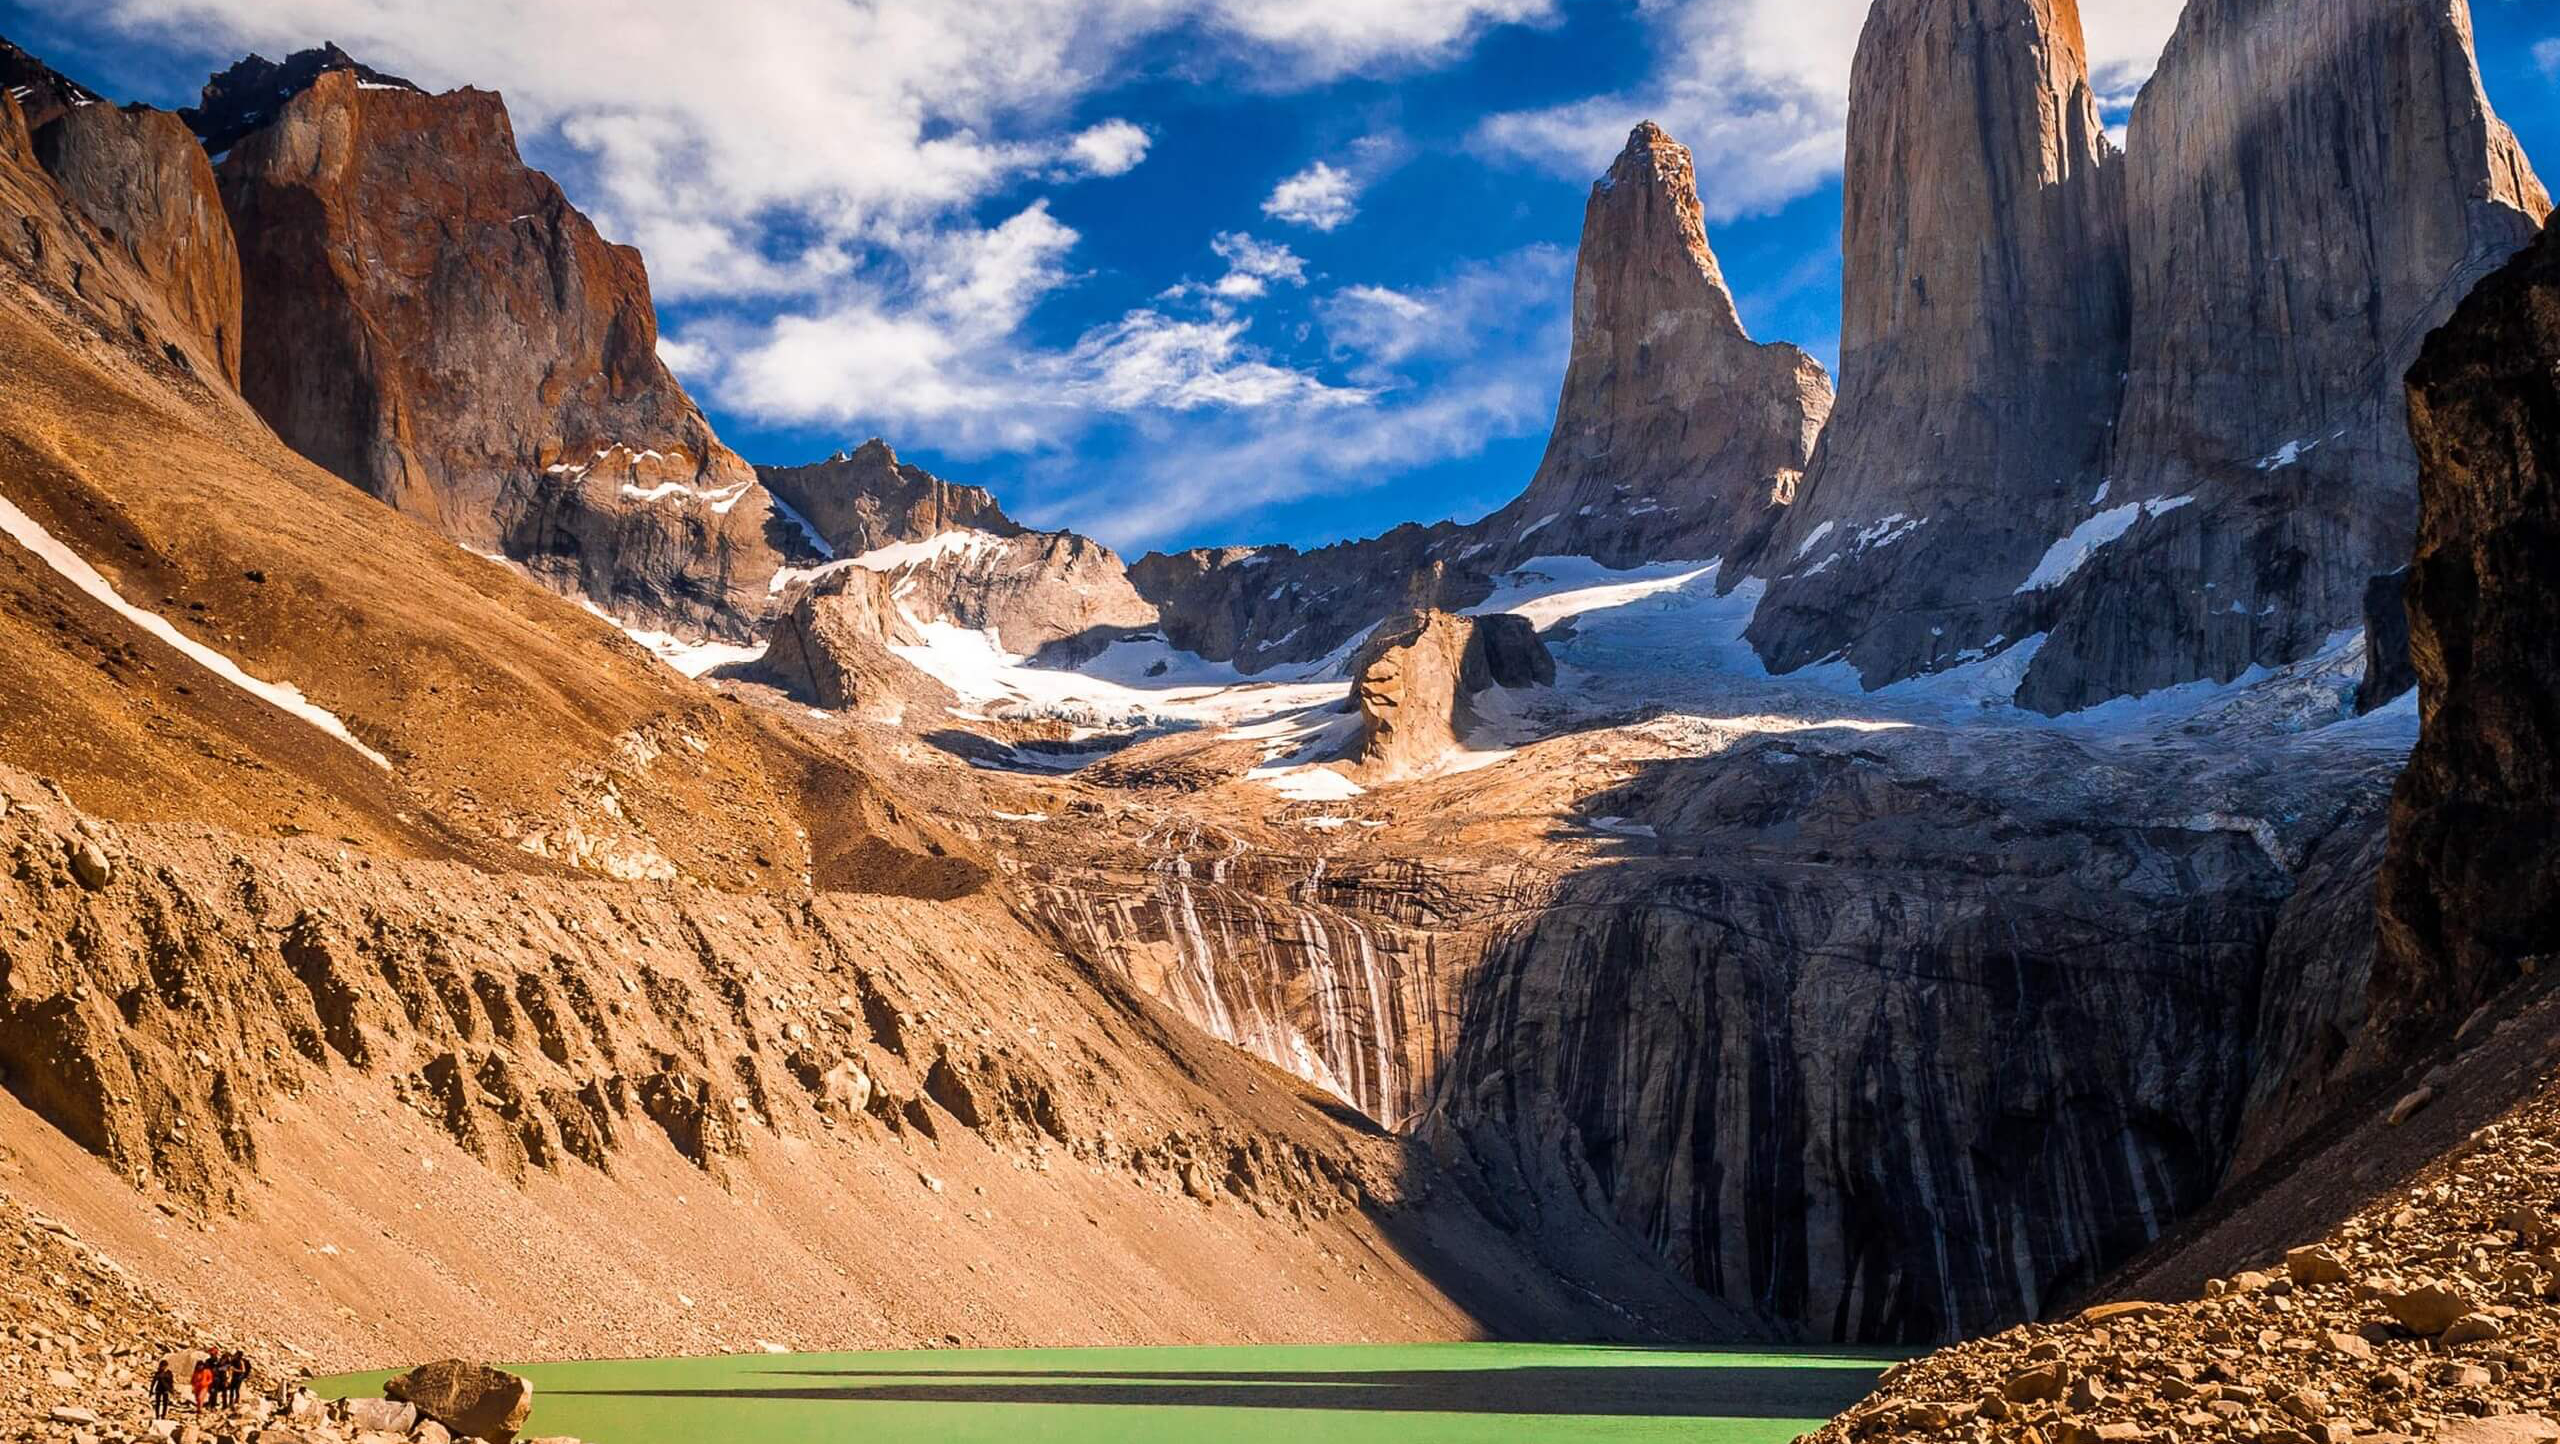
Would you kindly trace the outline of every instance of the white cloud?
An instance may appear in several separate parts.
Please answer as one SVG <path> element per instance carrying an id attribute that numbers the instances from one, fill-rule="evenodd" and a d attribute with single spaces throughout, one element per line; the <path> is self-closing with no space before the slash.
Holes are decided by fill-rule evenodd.
<path id="1" fill-rule="evenodd" d="M 1145 157 L 1152 143 L 1149 133 L 1142 127 L 1128 120 L 1115 118 L 1089 128 L 1075 136 L 1068 144 L 1069 159 L 1085 173 L 1100 177 L 1116 177 L 1134 169 Z"/>
<path id="2" fill-rule="evenodd" d="M 2537 42 L 2532 49 L 2532 57 L 2547 79 L 2560 85 L 2560 36 Z"/>
<path id="3" fill-rule="evenodd" d="M 1298 287 L 1305 284 L 1304 261 L 1284 243 L 1265 243 L 1241 231 L 1216 234 L 1211 243 L 1213 252 L 1229 266 L 1226 274 L 1207 288 L 1211 294 L 1232 301 L 1256 299 L 1266 294 L 1274 282 Z M 1173 294 L 1181 294 L 1183 288 L 1177 287 Z"/>
<path id="4" fill-rule="evenodd" d="M 1240 343 L 1247 323 L 1233 318 L 1202 321 L 1177 320 L 1150 309 L 1129 312 L 1120 321 L 1087 334 L 1065 358 L 1063 380 L 1072 394 L 1110 412 L 1157 410 L 1182 412 L 1211 407 L 1253 410 L 1303 402 L 1328 407 L 1357 404 L 1367 399 L 1361 391 L 1327 386 L 1312 375 L 1265 361 Z"/>
<path id="5" fill-rule="evenodd" d="M 1104 483 L 1064 461 L 1033 468 L 1053 489 L 1025 511 L 1045 524 L 1074 526 L 1129 551 L 1281 503 L 1378 487 L 1414 467 L 1478 454 L 1489 442 L 1541 432 L 1549 425 L 1567 345 L 1571 257 L 1553 247 L 1533 247 L 1486 262 L 1467 263 L 1433 286 L 1408 291 L 1356 284 L 1331 293 L 1316 305 L 1332 352 L 1350 361 L 1353 387 L 1281 396 L 1260 407 L 1230 407 L 1201 424 L 1146 435 L 1126 471 L 1116 468 Z"/>
<path id="6" fill-rule="evenodd" d="M 1320 160 L 1279 182 L 1261 208 L 1264 214 L 1286 223 L 1305 226 L 1323 232 L 1331 232 L 1354 218 L 1360 184 L 1350 173 Z"/>
<path id="7" fill-rule="evenodd" d="M 1838 175 L 1845 149 L 1847 100 L 1855 47 L 1872 0 L 1639 0 L 1638 11 L 1653 34 L 1654 74 L 1638 87 L 1549 107 L 1492 115 L 1477 128 L 1476 144 L 1568 178 L 1591 178 L 1605 169 L 1637 122 L 1651 117 L 1694 152 L 1702 202 L 1711 221 L 1772 210 Z M 2152 69 L 2180 10 L 2180 0 L 2091 0 L 2080 7 L 2096 93 L 2126 104 Z"/>

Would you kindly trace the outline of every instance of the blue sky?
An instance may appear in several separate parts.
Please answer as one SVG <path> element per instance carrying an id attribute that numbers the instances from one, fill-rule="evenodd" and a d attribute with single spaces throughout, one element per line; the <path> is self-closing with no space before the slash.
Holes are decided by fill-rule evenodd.
<path id="1" fill-rule="evenodd" d="M 1754 334 L 1836 356 L 1839 128 L 1861 0 L 774 0 L 723 8 L 682 0 L 43 0 L 0 0 L 0 31 L 115 97 L 184 104 L 209 70 L 252 48 L 272 55 L 327 39 L 434 88 L 474 83 L 506 92 L 525 150 L 615 237 L 642 246 L 657 285 L 668 356 L 732 445 L 756 461 L 804 461 L 877 434 L 942 475 L 992 486 L 1023 519 L 1089 531 L 1121 549 L 1266 541 L 1312 544 L 1493 508 L 1524 486 L 1541 451 L 1565 357 L 1572 257 L 1587 189 L 1635 121 L 1652 116 L 1696 150 L 1712 236 Z M 2491 98 L 2546 169 L 2560 172 L 2560 7 L 2543 0 L 2473 0 Z M 2175 17 L 2175 0 L 2081 0 L 2099 86 L 2120 116 Z"/>

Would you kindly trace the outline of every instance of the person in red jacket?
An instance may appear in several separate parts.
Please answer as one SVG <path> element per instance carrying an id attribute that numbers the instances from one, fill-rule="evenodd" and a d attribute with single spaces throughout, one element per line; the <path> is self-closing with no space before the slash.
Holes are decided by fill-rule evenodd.
<path id="1" fill-rule="evenodd" d="M 216 1379 L 216 1374 L 213 1364 L 214 1355 L 211 1350 L 200 1352 L 194 1367 L 191 1379 L 192 1394 L 195 1407 L 199 1412 L 203 1410 Z"/>

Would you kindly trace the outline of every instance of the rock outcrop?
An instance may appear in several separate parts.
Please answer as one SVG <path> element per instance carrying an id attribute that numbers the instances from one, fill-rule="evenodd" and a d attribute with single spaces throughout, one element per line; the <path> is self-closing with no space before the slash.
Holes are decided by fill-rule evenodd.
<path id="1" fill-rule="evenodd" d="M 1385 623 L 1353 660 L 1352 704 L 1361 717 L 1361 730 L 1351 755 L 1354 771 L 1369 782 L 1387 782 L 1425 773 L 1443 764 L 1476 728 L 1482 696 L 1491 690 L 1551 685 L 1555 679 L 1554 661 L 1526 618 L 1505 614 L 1469 617 L 1428 610 Z"/>
<path id="2" fill-rule="evenodd" d="M 1479 540 L 1475 529 L 1444 521 L 1430 526 L 1406 523 L 1381 535 L 1303 551 L 1287 545 L 1210 548 L 1144 555 L 1129 567 L 1130 582 L 1159 613 L 1159 628 L 1171 645 L 1256 676 L 1287 668 L 1298 672 L 1320 662 L 1341 663 L 1383 620 L 1411 609 L 1463 609 L 1490 595 L 1489 544 Z"/>
<path id="3" fill-rule="evenodd" d="M 2012 630 L 2050 633 L 2019 690 L 2020 704 L 2055 713 L 2195 679 L 2228 681 L 2253 666 L 2292 663 L 2364 621 L 2368 582 L 2407 563 L 2417 511 L 2416 472 L 2401 381 L 2425 336 L 2480 279 L 2531 238 L 2551 205 L 2514 137 L 2491 110 L 2476 69 L 2466 4 L 2373 0 L 2306 6 L 2267 0 L 2193 0 L 2133 111 L 2125 164 L 2131 264 L 2131 350 L 2105 495 L 2080 497 L 2064 531 L 2136 505 L 2144 515 L 2047 591 L 2038 617 Z"/>
<path id="4" fill-rule="evenodd" d="M 1846 161 L 1841 395 L 1802 487 L 1755 569 L 1772 580 L 1748 635 L 1774 670 L 1845 657 L 1872 687 L 2013 642 L 2013 593 L 2100 482 L 2124 364 L 2126 320 L 2124 198 L 2121 159 L 2105 136 L 2089 81 L 2076 0 L 1880 0 L 1868 17 L 1853 71 Z"/>
<path id="5" fill-rule="evenodd" d="M 913 622 L 900 611 L 897 592 L 902 578 L 893 572 L 838 566 L 783 594 L 772 615 L 767 650 L 746 672 L 749 677 L 776 685 L 799 700 L 827 709 L 851 711 L 895 723 L 913 701 L 941 707 L 954 700 L 948 690 L 896 655 L 891 648 L 922 643 Z"/>
<path id="6" fill-rule="evenodd" d="M 185 348 L 208 378 L 236 388 L 241 378 L 242 281 L 238 253 L 211 166 L 183 120 L 168 111 L 91 103 L 66 109 L 34 130 L 36 157 L 64 191 L 124 253 L 164 303 Z"/>
<path id="7" fill-rule="evenodd" d="M 1718 558 L 1772 524 L 1796 489 L 1833 403 L 1830 379 L 1819 364 L 1793 344 L 1753 342 L 1745 330 L 1705 231 L 1690 153 L 1650 121 L 1640 124 L 1587 203 L 1576 273 L 1572 350 L 1547 451 L 1526 492 L 1474 528 L 1496 567 L 1541 554 L 1586 555 L 1619 568 L 1662 558 Z"/>
<path id="8" fill-rule="evenodd" d="M 2412 662 L 2419 681 L 2422 734 L 2394 798 L 2390 855 L 2381 882 L 2382 933 L 2373 991 L 2375 1010 L 2400 1034 L 2460 1020 L 2490 995 L 2560 946 L 2560 655 L 2560 592 L 2551 563 L 2560 550 L 2560 315 L 2560 228 L 2554 228 L 2476 290 L 2429 340 L 2408 379 L 2409 418 L 2420 466 L 2421 517 L 2406 592 Z"/>
<path id="9" fill-rule="evenodd" d="M 639 254 L 605 241 L 548 178 L 523 166 L 500 97 L 467 88 L 437 96 L 323 65 L 288 97 L 266 92 L 312 68 L 299 56 L 235 107 L 229 75 L 209 86 L 199 124 L 249 123 L 217 170 L 240 249 L 247 301 L 242 386 L 247 398 L 294 449 L 472 549 L 517 560 L 540 580 L 630 622 L 743 639 L 763 612 L 779 545 L 791 541 L 750 468 L 724 446 L 656 354 L 656 322 Z"/>

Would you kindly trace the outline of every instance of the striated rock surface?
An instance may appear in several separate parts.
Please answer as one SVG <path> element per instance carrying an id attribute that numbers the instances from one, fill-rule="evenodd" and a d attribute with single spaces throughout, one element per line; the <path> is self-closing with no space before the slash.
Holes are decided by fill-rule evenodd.
<path id="1" fill-rule="evenodd" d="M 2253 666 L 2293 662 L 2364 621 L 2369 581 L 2407 563 L 2417 511 L 2416 472 L 2401 381 L 2424 337 L 2480 279 L 2528 241 L 2551 207 L 2541 183 L 2482 90 L 2463 1 L 2368 0 L 2308 6 L 2265 0 L 2193 0 L 2133 112 L 2126 163 L 2132 287 L 2130 360 L 2107 489 L 2064 519 L 2075 527 L 2137 505 L 2146 512 L 2041 598 L 2033 630 L 2050 631 L 2019 692 L 2021 704 L 2052 713 L 2203 677 L 2226 682 Z"/>
<path id="2" fill-rule="evenodd" d="M 2410 426 L 2420 463 L 2422 514 L 2405 596 L 2422 719 L 2421 737 L 2393 800 L 2390 855 L 2381 883 L 2382 930 L 2373 1006 L 2399 1033 L 2457 1021 L 2535 960 L 2560 952 L 2560 791 L 2560 594 L 2551 564 L 2560 538 L 2560 272 L 2560 230 L 2549 231 L 2477 289 L 2428 341 L 2408 380 Z"/>
<path id="3" fill-rule="evenodd" d="M 1361 719 L 1361 730 L 1350 757 L 1356 773 L 1370 783 L 1392 781 L 1426 772 L 1444 763 L 1477 727 L 1480 697 L 1491 690 L 1549 685 L 1555 681 L 1555 663 L 1526 618 L 1509 615 L 1469 617 L 1429 610 L 1386 622 L 1353 660 L 1352 702 Z"/>
<path id="4" fill-rule="evenodd" d="M 1773 523 L 1796 489 L 1833 402 L 1829 376 L 1793 344 L 1753 342 L 1746 332 L 1705 231 L 1690 153 L 1650 121 L 1638 126 L 1608 173 L 1594 186 L 1587 206 L 1576 273 L 1572 351 L 1547 452 L 1526 492 L 1474 528 L 1497 567 L 1540 554 L 1587 555 L 1619 568 L 1662 558 L 1716 558 Z"/>
<path id="5" fill-rule="evenodd" d="M 1754 570 L 1772 579 L 1748 636 L 1774 670 L 1844 656 L 1872 687 L 2013 642 L 2012 593 L 2100 481 L 2124 363 L 2126 298 L 2122 166 L 2098 119 L 2075 0 L 1880 0 L 1869 15 L 1853 67 L 1846 162 L 1841 396 L 1803 486 Z"/>
<path id="6" fill-rule="evenodd" d="M 750 467 L 724 447 L 655 353 L 656 322 L 639 254 L 604 241 L 547 177 L 523 167 L 500 97 L 471 89 L 433 96 L 326 67 L 234 145 L 218 171 L 239 244 L 247 296 L 243 392 L 294 449 L 472 549 L 511 557 L 544 582 L 626 620 L 742 638 L 763 610 L 783 531 Z M 225 77 L 209 87 L 203 118 L 228 115 Z"/>
<path id="7" fill-rule="evenodd" d="M 241 368 L 242 282 L 238 253 L 211 166 L 184 122 L 171 112 L 85 103 L 65 110 L 33 132 L 37 158 L 51 176 L 151 284 L 184 336 L 184 346 L 210 378 L 237 387 Z"/>
<path id="8" fill-rule="evenodd" d="M 496 1444 L 511 1444 L 531 1414 L 534 1386 L 523 1377 L 482 1364 L 450 1359 L 421 1364 L 384 1382 L 384 1397 L 416 1406 L 419 1413 L 459 1435 Z"/>

